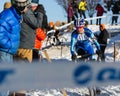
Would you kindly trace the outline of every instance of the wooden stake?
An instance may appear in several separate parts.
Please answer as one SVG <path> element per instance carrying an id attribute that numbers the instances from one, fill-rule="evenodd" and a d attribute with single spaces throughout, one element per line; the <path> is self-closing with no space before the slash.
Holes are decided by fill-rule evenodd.
<path id="1" fill-rule="evenodd" d="M 63 96 L 67 96 L 67 94 L 65 90 L 63 88 L 62 90 Z"/>
<path id="2" fill-rule="evenodd" d="M 50 56 L 49 55 L 47 51 L 48 50 L 45 50 L 43 51 L 45 56 L 49 63 L 50 62 L 51 62 Z"/>

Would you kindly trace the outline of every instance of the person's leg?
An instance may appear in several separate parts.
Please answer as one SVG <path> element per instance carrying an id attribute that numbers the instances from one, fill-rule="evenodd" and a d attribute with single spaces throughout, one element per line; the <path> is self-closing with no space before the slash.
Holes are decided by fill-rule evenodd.
<path id="1" fill-rule="evenodd" d="M 85 11 L 86 10 L 82 10 L 82 14 L 84 18 L 86 18 Z"/>
<path id="2" fill-rule="evenodd" d="M 115 16 L 115 25 L 117 25 L 117 22 L 118 16 Z"/>
<path id="3" fill-rule="evenodd" d="M 13 63 L 13 55 L 2 51 L 0 51 L 0 62 L 6 62 Z"/>
<path id="4" fill-rule="evenodd" d="M 70 21 L 70 17 L 68 17 L 68 24 Z"/>
<path id="5" fill-rule="evenodd" d="M 92 24 L 92 20 L 90 20 L 90 24 Z M 93 16 L 90 16 L 91 19 Z"/>
<path id="6" fill-rule="evenodd" d="M 82 10 L 79 10 L 80 18 L 82 18 Z"/>
<path id="7" fill-rule="evenodd" d="M 95 59 L 94 55 L 91 54 L 94 54 L 94 50 L 92 45 L 90 45 L 86 48 L 87 50 L 86 49 L 87 53 L 88 54 L 92 55 L 89 57 L 91 61 L 92 60 Z"/>
<path id="8" fill-rule="evenodd" d="M 101 18 L 99 18 L 99 26 L 101 23 Z"/>
<path id="9" fill-rule="evenodd" d="M 98 18 L 96 21 L 96 25 L 98 25 Z"/>
<path id="10" fill-rule="evenodd" d="M 105 61 L 105 53 L 104 55 L 106 46 L 100 46 L 101 50 L 101 60 L 104 61 Z"/>
<path id="11" fill-rule="evenodd" d="M 14 61 L 17 62 L 27 63 L 31 63 L 32 61 L 33 55 L 32 57 L 33 53 L 33 50 L 31 49 L 25 49 L 22 48 L 18 49 L 18 50 L 15 56 L 14 57 Z"/>
<path id="12" fill-rule="evenodd" d="M 112 16 L 112 21 L 111 25 L 113 25 L 114 21 L 114 16 Z"/>
<path id="13" fill-rule="evenodd" d="M 113 24 L 115 24 L 116 18 L 117 17 L 113 16 Z"/>
<path id="14" fill-rule="evenodd" d="M 90 20 L 90 24 L 92 25 L 92 20 Z"/>
<path id="15" fill-rule="evenodd" d="M 76 11 L 74 14 L 77 19 L 78 17 L 78 13 Z M 75 19 L 75 18 L 74 17 L 74 19 Z"/>
<path id="16" fill-rule="evenodd" d="M 118 25 L 118 15 L 116 18 L 116 22 Z"/>
<path id="17" fill-rule="evenodd" d="M 39 50 L 37 49 L 33 49 L 33 56 L 32 54 L 33 58 L 32 62 L 38 62 L 39 60 Z"/>

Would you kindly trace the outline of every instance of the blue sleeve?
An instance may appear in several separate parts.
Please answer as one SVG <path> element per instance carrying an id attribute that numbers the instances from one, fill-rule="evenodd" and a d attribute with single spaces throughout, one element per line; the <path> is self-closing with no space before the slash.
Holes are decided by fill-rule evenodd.
<path id="1" fill-rule="evenodd" d="M 92 32 L 91 37 L 98 51 L 99 49 L 100 51 L 100 45 L 96 39 L 96 38 Z"/>
<path id="2" fill-rule="evenodd" d="M 98 51 L 99 49 L 100 51 L 100 45 L 96 39 L 96 38 L 92 32 L 91 37 Z"/>
<path id="3" fill-rule="evenodd" d="M 10 39 L 7 37 L 11 37 L 9 33 L 11 32 L 7 32 L 10 30 L 8 30 L 9 28 L 8 23 L 3 20 L 0 19 L 0 47 L 5 48 L 9 48 L 7 49 L 11 48 L 11 46 Z"/>
<path id="4" fill-rule="evenodd" d="M 100 46 L 95 37 L 93 33 L 90 29 L 86 28 L 84 28 L 85 31 L 87 36 L 91 38 L 93 41 L 98 51 L 99 49 L 100 51 Z"/>
<path id="5" fill-rule="evenodd" d="M 89 38 L 93 38 L 94 36 L 93 32 L 88 28 L 84 28 L 85 33 Z"/>
<path id="6" fill-rule="evenodd" d="M 76 55 L 75 46 L 76 41 L 75 36 L 75 34 L 72 34 L 71 37 L 71 43 L 70 50 L 72 55 Z"/>

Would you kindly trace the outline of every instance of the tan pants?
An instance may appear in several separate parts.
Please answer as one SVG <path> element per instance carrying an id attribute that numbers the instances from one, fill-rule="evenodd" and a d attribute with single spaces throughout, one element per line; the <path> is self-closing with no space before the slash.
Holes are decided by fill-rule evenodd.
<path id="1" fill-rule="evenodd" d="M 23 49 L 22 48 L 18 49 L 18 50 L 14 57 L 14 60 L 20 62 L 27 62 L 31 63 L 32 61 L 32 51 L 33 53 L 32 49 Z"/>

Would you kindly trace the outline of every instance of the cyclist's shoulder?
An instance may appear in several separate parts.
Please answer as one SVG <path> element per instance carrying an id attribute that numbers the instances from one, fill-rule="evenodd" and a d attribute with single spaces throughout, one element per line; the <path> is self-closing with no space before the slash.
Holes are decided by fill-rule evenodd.
<path id="1" fill-rule="evenodd" d="M 72 33 L 72 35 L 78 34 L 77 30 L 74 30 Z"/>

